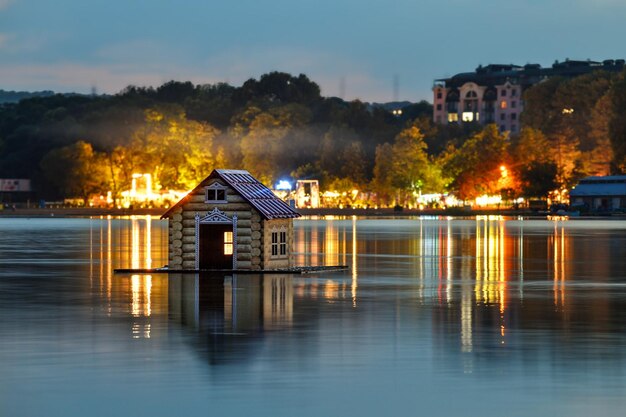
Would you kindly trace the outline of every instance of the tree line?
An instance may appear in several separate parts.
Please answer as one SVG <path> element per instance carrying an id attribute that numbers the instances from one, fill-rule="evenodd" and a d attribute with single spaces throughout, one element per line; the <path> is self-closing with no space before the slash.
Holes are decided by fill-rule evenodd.
<path id="1" fill-rule="evenodd" d="M 444 126 L 432 124 L 432 106 L 426 102 L 407 105 L 399 116 L 383 106 L 322 96 L 318 85 L 303 74 L 296 76 L 274 71 L 236 87 L 223 83 L 204 85 L 172 81 L 155 88 L 130 86 L 117 94 L 108 96 L 57 95 L 30 98 L 0 106 L 0 178 L 30 178 L 40 198 L 86 197 L 111 191 L 114 197 L 130 187 L 133 173 L 150 173 L 157 188 L 189 190 L 215 168 L 245 168 L 268 186 L 283 178 L 320 180 L 322 188 L 343 192 L 355 189 L 368 193 L 370 205 L 410 205 L 418 193 L 450 192 L 467 201 L 483 194 L 501 194 L 505 197 L 545 197 L 551 190 L 570 186 L 584 175 L 622 172 L 626 167 L 626 124 L 619 111 L 626 109 L 626 83 L 624 74 L 594 73 L 571 79 L 552 78 L 525 91 L 522 131 L 514 137 L 499 131 L 495 125 L 481 126 L 470 122 Z"/>

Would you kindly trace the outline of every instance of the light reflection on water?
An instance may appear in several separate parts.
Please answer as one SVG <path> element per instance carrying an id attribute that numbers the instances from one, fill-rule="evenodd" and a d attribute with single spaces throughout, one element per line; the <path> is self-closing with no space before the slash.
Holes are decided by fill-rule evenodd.
<path id="1" fill-rule="evenodd" d="M 391 415 L 410 414 L 453 415 L 622 415 L 626 399 L 626 276 L 626 222 L 506 219 L 495 216 L 472 219 L 434 218 L 367 219 L 352 217 L 300 220 L 295 223 L 296 262 L 301 265 L 349 265 L 350 271 L 301 276 L 283 275 L 113 274 L 114 268 L 149 268 L 167 264 L 167 228 L 164 222 L 148 217 L 76 219 L 0 219 L 0 396 L 0 415 L 206 415 L 208 410 L 217 415 Z"/>

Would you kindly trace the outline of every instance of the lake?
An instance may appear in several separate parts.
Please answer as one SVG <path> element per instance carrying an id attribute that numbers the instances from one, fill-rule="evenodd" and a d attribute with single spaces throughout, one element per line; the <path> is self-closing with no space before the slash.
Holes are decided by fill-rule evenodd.
<path id="1" fill-rule="evenodd" d="M 509 219 L 492 216 L 472 218 L 423 217 L 384 219 L 343 217 L 296 220 L 295 224 L 297 265 L 348 265 L 350 270 L 308 275 L 280 275 L 114 274 L 114 268 L 157 268 L 167 263 L 167 223 L 151 217 L 109 218 L 0 218 L 0 416 L 410 416 L 623 416 L 626 405 L 626 220 Z"/>

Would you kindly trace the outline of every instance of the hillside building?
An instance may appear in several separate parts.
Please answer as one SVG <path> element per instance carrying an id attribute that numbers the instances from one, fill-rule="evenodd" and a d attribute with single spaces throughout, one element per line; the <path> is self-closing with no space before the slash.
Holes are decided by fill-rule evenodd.
<path id="1" fill-rule="evenodd" d="M 599 62 L 567 60 L 563 62 L 556 62 L 549 68 L 542 68 L 539 64 L 515 65 L 494 65 L 480 66 L 473 72 L 456 74 L 452 78 L 436 79 L 433 88 L 433 121 L 438 124 L 444 124 L 466 122 L 477 122 L 483 125 L 493 123 L 497 124 L 501 132 L 508 131 L 514 134 L 520 131 L 520 115 L 524 109 L 523 94 L 526 89 L 553 76 L 573 77 L 599 70 L 618 72 L 623 70 L 625 62 L 623 59 Z"/>

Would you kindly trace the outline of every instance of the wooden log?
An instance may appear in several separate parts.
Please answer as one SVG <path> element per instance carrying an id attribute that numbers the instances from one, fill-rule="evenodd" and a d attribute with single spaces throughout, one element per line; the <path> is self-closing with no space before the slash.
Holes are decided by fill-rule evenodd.
<path id="1" fill-rule="evenodd" d="M 252 257 L 251 257 L 250 253 L 238 253 L 237 260 L 238 264 L 241 261 L 250 261 Z"/>
<path id="2" fill-rule="evenodd" d="M 191 270 L 195 269 L 195 260 L 193 261 L 183 261 L 182 265 L 183 269 L 191 269 Z"/>
<path id="3" fill-rule="evenodd" d="M 250 220 L 242 220 L 238 219 L 237 225 L 238 229 L 241 228 L 249 228 L 251 227 L 251 223 Z"/>
<path id="4" fill-rule="evenodd" d="M 183 229 L 183 227 L 182 222 L 173 222 L 172 227 L 172 231 L 179 231 Z"/>
<path id="5" fill-rule="evenodd" d="M 238 236 L 237 239 L 237 245 L 241 245 L 244 244 L 249 245 L 253 242 L 252 241 L 251 237 L 247 236 Z"/>
<path id="6" fill-rule="evenodd" d="M 203 192 L 198 192 L 196 193 L 188 196 L 187 204 L 188 203 L 204 203 L 206 199 L 205 193 Z"/>
<path id="7" fill-rule="evenodd" d="M 169 252 L 170 256 L 182 256 L 182 248 L 171 248 Z"/>
<path id="8" fill-rule="evenodd" d="M 244 203 L 248 204 L 246 200 L 241 196 L 231 189 L 227 190 L 233 192 L 227 192 L 227 196 L 226 200 L 227 200 L 229 204 L 234 203 Z"/>
<path id="9" fill-rule="evenodd" d="M 250 261 L 243 261 L 239 262 L 238 260 L 237 265 L 237 269 L 247 270 L 252 269 L 251 266 L 252 266 Z"/>
<path id="10" fill-rule="evenodd" d="M 249 245 L 241 244 L 243 245 L 237 245 L 237 250 L 238 254 L 243 253 L 251 253 L 252 247 Z"/>
<path id="11" fill-rule="evenodd" d="M 252 216 L 252 220 L 260 223 L 262 220 L 260 214 L 255 210 L 254 209 Z"/>
<path id="12" fill-rule="evenodd" d="M 184 253 L 195 253 L 195 243 L 193 244 L 182 244 L 182 242 L 181 241 L 183 252 Z"/>
<path id="13" fill-rule="evenodd" d="M 170 263 L 176 264 L 178 265 L 182 265 L 183 258 L 181 257 L 183 256 L 173 256 L 170 261 Z"/>
<path id="14" fill-rule="evenodd" d="M 259 257 L 260 257 L 261 252 L 260 248 L 252 248 L 251 252 L 252 256 Z"/>
<path id="15" fill-rule="evenodd" d="M 245 228 L 243 229 L 238 229 L 237 232 L 238 237 L 240 236 L 242 237 L 247 236 L 251 236 L 252 233 L 250 229 Z M 254 239 L 254 237 L 251 238 Z"/>
<path id="16" fill-rule="evenodd" d="M 195 228 L 195 219 L 184 219 L 186 220 L 182 220 L 183 229 L 184 228 L 188 228 L 193 227 Z"/>
<path id="17" fill-rule="evenodd" d="M 172 233 L 172 239 L 175 240 L 181 240 L 183 236 L 182 233 L 182 228 L 180 231 L 176 231 Z"/>
<path id="18" fill-rule="evenodd" d="M 172 244 L 174 248 L 181 248 L 182 246 L 182 241 L 180 240 L 174 240 Z"/>
<path id="19" fill-rule="evenodd" d="M 183 236 L 195 236 L 196 232 L 195 231 L 195 227 L 191 228 L 191 227 L 187 228 L 184 228 L 182 231 Z"/>
<path id="20" fill-rule="evenodd" d="M 189 261 L 189 260 L 194 261 L 195 261 L 195 253 L 184 253 L 182 256 L 182 260 Z"/>
<path id="21" fill-rule="evenodd" d="M 260 248 L 261 246 L 261 241 L 257 239 L 258 240 L 251 239 L 251 244 L 252 248 Z"/>
<path id="22" fill-rule="evenodd" d="M 261 265 L 261 258 L 259 256 L 255 256 L 253 257 L 252 257 L 251 261 L 253 265 Z"/>
<path id="23" fill-rule="evenodd" d="M 260 222 L 255 222 L 253 219 L 251 222 L 251 230 L 256 231 L 261 231 L 261 226 Z"/>
<path id="24" fill-rule="evenodd" d="M 177 222 L 181 222 L 182 220 L 182 214 L 180 213 L 176 213 L 171 217 L 171 221 Z"/>
<path id="25" fill-rule="evenodd" d="M 199 211 L 209 212 L 213 210 L 213 208 L 217 208 L 221 211 L 234 211 L 251 212 L 251 205 L 244 203 L 235 203 L 221 204 L 199 203 L 190 202 L 184 204 L 183 207 L 184 213 L 190 211 L 194 212 L 196 211 L 201 212 Z"/>
<path id="26" fill-rule="evenodd" d="M 182 236 L 182 243 L 185 244 L 194 244 L 196 243 L 196 239 L 195 235 L 193 236 Z"/>
<path id="27" fill-rule="evenodd" d="M 261 239 L 261 235 L 262 236 L 260 232 L 258 231 L 254 231 L 251 233 L 252 239 Z"/>

